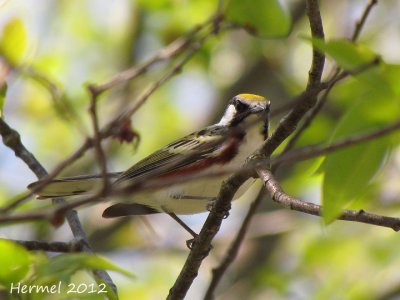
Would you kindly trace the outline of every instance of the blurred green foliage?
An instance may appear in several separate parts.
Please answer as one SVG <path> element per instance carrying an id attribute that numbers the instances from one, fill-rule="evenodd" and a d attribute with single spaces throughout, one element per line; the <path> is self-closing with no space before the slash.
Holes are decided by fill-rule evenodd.
<path id="1" fill-rule="evenodd" d="M 20 19 L 15 18 L 8 21 L 4 26 L 0 41 L 0 54 L 9 62 L 13 65 L 16 65 L 21 62 L 26 49 L 27 39 L 26 35 L 26 31 L 23 23 Z"/>
<path id="2" fill-rule="evenodd" d="M 259 0 L 248 2 L 249 1 L 231 0 L 227 3 L 226 15 L 227 19 L 232 22 L 240 25 L 251 33 L 264 37 L 276 37 L 283 36 L 288 34 L 291 26 L 291 18 L 288 9 L 282 5 L 282 2 L 274 0 Z"/>
<path id="3" fill-rule="evenodd" d="M 228 99 L 241 91 L 265 95 L 270 98 L 273 110 L 283 105 L 304 89 L 311 61 L 311 44 L 327 54 L 324 79 L 339 66 L 350 72 L 380 57 L 382 63 L 339 82 L 331 92 L 326 105 L 300 139 L 297 146 L 316 144 L 328 145 L 342 139 L 379 129 L 400 120 L 400 65 L 398 1 L 381 1 L 372 11 L 357 43 L 347 41 L 368 1 L 321 1 L 321 10 L 327 41 L 310 39 L 309 27 L 304 8 L 304 1 L 232 1 L 222 2 L 222 12 L 230 22 L 245 29 L 227 30 L 223 29 L 209 40 L 180 73 L 155 92 L 148 101 L 132 118 L 133 127 L 141 134 L 140 148 L 113 140 L 104 141 L 109 171 L 123 171 L 144 156 L 174 139 L 217 120 Z M 8 122 L 19 131 L 25 145 L 49 171 L 75 150 L 92 131 L 87 110 L 89 99 L 85 84 L 105 82 L 116 73 L 146 60 L 164 46 L 216 13 L 218 6 L 216 1 L 160 0 L 117 0 L 51 1 L 15 0 L 4 3 L 0 12 L 0 86 L 0 110 Z M 385 228 L 339 221 L 330 223 L 343 208 L 362 209 L 395 217 L 399 214 L 400 176 L 399 133 L 395 134 L 294 165 L 283 164 L 276 174 L 286 192 L 302 199 L 324 205 L 324 220 L 285 210 L 285 217 L 275 223 L 258 222 L 257 235 L 250 231 L 237 260 L 227 273 L 218 292 L 220 299 L 395 299 L 400 289 L 398 270 L 400 256 L 397 251 L 400 241 L 397 234 Z M 157 299 L 165 297 L 179 272 L 188 252 L 185 246 L 186 234 L 164 215 L 112 221 L 101 219 L 103 203 L 78 212 L 95 251 L 100 252 L 115 264 L 96 256 L 69 254 L 49 258 L 42 252 L 30 252 L 10 242 L 0 241 L 0 284 L 5 287 L 20 280 L 50 284 L 59 281 L 99 285 L 87 270 L 94 268 L 134 273 L 135 279 L 111 273 L 119 289 L 120 299 Z M 174 62 L 168 61 L 153 66 L 141 78 L 105 93 L 98 104 L 101 125 L 105 124 L 137 99 L 147 86 L 159 78 Z M 211 268 L 218 264 L 252 199 L 245 197 L 233 204 L 233 208 L 214 244 L 214 249 L 202 268 L 187 299 L 199 299 L 207 287 Z M 5 203 L 25 190 L 26 185 L 35 179 L 26 166 L 1 144 L 0 149 L 0 204 Z M 0 235 L 5 238 L 67 241 L 72 238 L 67 225 L 55 230 L 45 222 L 0 227 Z M 99 172 L 91 152 L 65 170 L 63 176 Z M 31 201 L 19 208 L 20 213 L 50 207 L 50 202 Z M 261 220 L 280 208 L 267 199 L 256 218 Z M 196 231 L 201 227 L 205 215 L 184 218 Z M 51 299 L 68 299 L 68 294 L 47 296 Z M 273 129 L 279 121 L 280 115 L 272 119 Z M 82 298 L 92 299 L 94 295 L 82 294 Z M 114 265 L 123 266 L 124 271 Z"/>
<path id="4" fill-rule="evenodd" d="M 41 253 L 31 253 L 21 246 L 12 242 L 5 240 L 0 240 L 0 249 L 2 254 L 0 260 L 2 267 L 0 273 L 0 292 L 12 294 L 19 299 L 57 299 L 61 296 L 65 299 L 74 299 L 81 296 L 85 298 L 90 295 L 92 299 L 104 299 L 105 294 L 110 299 L 118 299 L 113 291 L 104 283 L 100 281 L 96 283 L 91 277 L 88 271 L 95 270 L 110 270 L 118 272 L 133 279 L 132 273 L 114 265 L 102 257 L 86 253 L 79 253 L 65 254 L 49 258 Z"/>

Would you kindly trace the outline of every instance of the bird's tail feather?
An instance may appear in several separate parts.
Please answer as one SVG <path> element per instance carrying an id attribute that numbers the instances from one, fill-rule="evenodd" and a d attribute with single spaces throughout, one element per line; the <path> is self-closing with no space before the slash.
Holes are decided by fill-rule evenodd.
<path id="1" fill-rule="evenodd" d="M 50 182 L 46 183 L 46 179 L 40 180 L 32 183 L 28 185 L 28 189 L 32 191 L 37 195 L 37 199 L 44 199 L 56 197 L 64 197 L 78 195 L 90 192 L 100 188 L 102 183 L 102 179 L 101 175 L 84 175 L 82 176 L 70 177 L 52 180 Z M 118 177 L 120 173 L 111 173 L 107 175 L 109 176 L 110 180 L 114 180 Z M 45 184 L 42 188 L 39 187 L 43 184 Z"/>

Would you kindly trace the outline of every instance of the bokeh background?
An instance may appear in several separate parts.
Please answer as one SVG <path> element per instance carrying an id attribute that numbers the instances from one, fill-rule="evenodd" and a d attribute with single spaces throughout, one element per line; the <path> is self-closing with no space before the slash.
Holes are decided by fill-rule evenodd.
<path id="1" fill-rule="evenodd" d="M 216 1 L 156 0 L 8 0 L 0 2 L 0 32 L 12 19 L 21 22 L 26 32 L 26 49 L 20 64 L 35 70 L 35 75 L 21 68 L 7 73 L 8 90 L 3 112 L 8 123 L 20 132 L 24 144 L 49 171 L 76 149 L 91 132 L 86 84 L 103 82 L 118 72 L 152 57 L 157 51 L 213 14 L 217 5 Z M 218 291 L 219 299 L 394 299 L 400 291 L 400 236 L 387 228 L 338 221 L 326 226 L 317 218 L 281 208 L 267 198 L 255 218 L 237 260 L 229 270 Z M 182 72 L 160 88 L 132 118 L 132 125 L 141 137 L 137 146 L 110 139 L 104 143 L 109 171 L 120 171 L 126 169 L 141 158 L 176 138 L 208 125 L 218 119 L 228 99 L 241 92 L 261 94 L 270 98 L 273 110 L 284 105 L 305 88 L 311 59 L 311 45 L 303 37 L 310 36 L 304 1 L 282 1 L 292 17 L 292 30 L 286 38 L 258 38 L 243 30 L 225 31 L 209 39 L 201 49 L 185 66 Z M 106 203 L 79 210 L 80 218 L 96 252 L 136 275 L 134 279 L 110 272 L 119 289 L 121 299 L 161 299 L 167 295 L 188 254 L 185 242 L 188 235 L 167 216 L 157 215 L 144 218 L 102 219 L 101 215 Z M 389 64 L 400 64 L 400 2 L 387 0 L 379 2 L 369 17 L 359 40 L 377 53 Z M 353 203 L 351 208 L 361 208 L 394 216 L 399 215 L 400 175 L 400 154 L 394 147 L 360 202 Z M 299 145 L 315 144 L 329 140 L 337 123 L 350 107 L 353 100 L 362 98 L 364 93 L 353 79 L 349 79 L 332 91 L 328 104 L 299 141 Z M 186 299 L 200 299 L 210 279 L 210 269 L 218 264 L 261 185 L 257 184 L 244 197 L 234 203 L 231 212 L 214 242 L 214 249 L 204 263 Z M 318 171 L 321 158 L 293 165 L 285 165 L 279 170 L 278 178 L 288 193 L 311 202 L 320 203 L 322 175 Z M 170 64 L 158 63 L 139 79 L 106 93 L 99 103 L 100 124 L 105 124 L 136 99 L 150 83 L 158 79 Z M 350 37 L 367 1 L 321 1 L 321 10 L 327 39 Z M 0 142 L 0 204 L 4 205 L 14 197 L 23 192 L 28 183 L 37 180 L 27 167 Z M 45 221 L 0 227 L 0 236 L 6 238 L 68 241 L 73 237 L 67 224 L 55 229 Z M 84 157 L 66 169 L 63 175 L 89 174 L 99 172 L 93 154 L 89 151 Z M 196 231 L 200 230 L 207 214 L 182 217 Z M 40 210 L 48 206 L 48 202 L 28 201 L 18 211 Z M 371 116 L 386 112 L 377 100 L 369 112 Z M 333 70 L 334 63 L 328 60 L 325 76 Z M 280 115 L 272 119 L 272 129 L 278 123 Z"/>

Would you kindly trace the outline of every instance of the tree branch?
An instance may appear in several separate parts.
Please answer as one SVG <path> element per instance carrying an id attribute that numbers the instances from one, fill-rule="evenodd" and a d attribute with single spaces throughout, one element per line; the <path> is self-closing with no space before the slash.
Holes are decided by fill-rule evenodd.
<path id="1" fill-rule="evenodd" d="M 181 271 L 169 293 L 167 300 L 173 300 L 184 299 L 185 296 L 198 272 L 198 271 L 203 260 L 208 254 L 211 248 L 211 242 L 217 233 L 224 218 L 226 218 L 230 208 L 232 198 L 237 190 L 249 176 L 241 174 L 231 176 L 222 186 L 218 198 L 209 215 L 198 236 L 195 240 L 191 251 Z"/>
<path id="2" fill-rule="evenodd" d="M 109 179 L 107 175 L 107 163 L 105 154 L 102 147 L 98 121 L 97 108 L 98 93 L 93 87 L 89 86 L 88 89 L 90 93 L 90 100 L 89 111 L 91 118 L 93 130 L 93 141 L 94 147 L 96 154 L 97 161 L 100 168 L 101 176 L 103 181 L 102 184 L 102 188 L 99 194 L 106 194 L 109 187 Z"/>
<path id="3" fill-rule="evenodd" d="M 0 240 L 5 240 L 13 242 L 19 244 L 24 247 L 28 250 L 35 251 L 60 252 L 64 253 L 73 252 L 80 252 L 84 249 L 82 249 L 82 245 L 79 241 L 73 240 L 69 243 L 61 242 L 55 242 L 37 241 L 33 241 L 17 240 L 0 238 Z"/>
<path id="4" fill-rule="evenodd" d="M 230 204 L 234 194 L 240 185 L 252 175 L 247 173 L 247 176 L 241 175 L 233 175 L 226 183 L 222 185 L 219 197 L 209 215 L 188 257 L 182 270 L 175 283 L 171 289 L 167 299 L 183 299 L 196 276 L 201 263 L 208 251 L 211 241 L 217 232 L 224 217 L 229 212 Z M 308 84 L 305 92 L 299 98 L 299 102 L 289 115 L 283 119 L 271 137 L 267 139 L 263 146 L 255 155 L 269 158 L 274 150 L 295 130 L 297 124 L 308 110 L 315 105 L 318 93 L 322 90 L 321 79 L 324 64 L 325 56 L 314 47 L 312 65 L 309 74 Z M 324 38 L 322 23 L 317 0 L 307 0 L 307 8 L 311 30 L 313 37 Z"/>
<path id="5" fill-rule="evenodd" d="M 254 215 L 265 196 L 265 191 L 261 190 L 256 198 L 250 206 L 249 210 L 244 219 L 239 230 L 234 239 L 230 245 L 223 259 L 218 266 L 212 270 L 212 279 L 209 285 L 203 300 L 211 300 L 214 298 L 214 294 L 217 287 L 225 272 L 235 259 L 238 253 L 240 247 L 244 239 L 246 233 L 250 225 L 250 223 Z"/>
<path id="6" fill-rule="evenodd" d="M 309 22 L 311 31 L 312 38 L 319 38 L 324 40 L 324 31 L 319 7 L 318 0 L 306 0 L 306 8 Z M 324 67 L 325 55 L 313 46 L 313 56 L 311 68 L 309 72 L 309 77 L 307 87 L 308 88 L 316 86 L 320 83 Z"/>
<path id="7" fill-rule="evenodd" d="M 148 99 L 157 89 L 175 75 L 179 73 L 182 68 L 187 62 L 197 51 L 214 32 L 214 27 L 213 27 L 195 42 L 189 43 L 185 43 L 181 50 L 187 50 L 187 53 L 174 65 L 157 81 L 151 84 L 142 94 L 133 105 L 125 109 L 121 114 L 111 121 L 99 131 L 99 139 L 101 140 L 109 137 L 114 134 L 119 125 L 127 118 L 130 118 Z M 35 190 L 7 206 L 1 209 L 4 212 L 13 209 L 22 203 L 36 192 L 40 191 L 44 187 L 67 167 L 85 154 L 87 150 L 91 149 L 94 145 L 93 139 L 88 137 L 78 149 L 66 159 L 58 164 L 35 189 Z M 88 88 L 97 96 L 106 89 L 113 87 L 117 84 L 123 83 L 129 77 L 129 81 L 137 77 L 135 76 L 131 76 L 126 77 L 122 76 L 124 79 L 113 80 L 99 87 L 94 85 L 89 85 Z M 155 56 L 160 57 L 168 57 L 168 55 L 172 55 L 172 50 L 169 50 L 165 52 L 162 50 Z M 154 58 L 145 63 L 150 65 Z M 164 49 L 170 49 L 175 48 L 171 46 L 168 46 Z M 222 22 L 222 19 L 218 18 L 218 22 Z M 117 74 L 116 78 L 120 78 Z M 209 21 L 203 24 L 208 24 Z"/>
<path id="8" fill-rule="evenodd" d="M 338 141 L 328 146 L 324 147 L 306 147 L 300 148 L 291 152 L 272 158 L 273 165 L 290 162 L 296 162 L 316 157 L 334 152 L 344 148 L 353 146 L 380 138 L 392 133 L 400 129 L 400 121 L 391 125 L 381 129 L 366 134 L 362 134 L 358 136 L 355 136 Z"/>
<path id="9" fill-rule="evenodd" d="M 15 155 L 25 162 L 35 175 L 39 178 L 46 176 L 47 172 L 37 160 L 25 147 L 22 143 L 18 132 L 10 127 L 4 120 L 3 118 L 0 118 L 0 133 L 2 136 L 4 144 L 14 151 Z M 86 235 L 81 224 L 76 211 L 70 209 L 65 215 L 68 223 L 75 238 L 82 241 L 83 251 L 89 252 L 93 252 L 88 241 L 87 240 Z M 117 288 L 108 273 L 104 271 L 97 270 L 93 272 L 110 286 L 115 293 L 117 293 Z M 66 202 L 62 198 L 53 199 L 53 203 L 58 204 L 65 204 Z"/>
<path id="10" fill-rule="evenodd" d="M 294 132 L 299 122 L 310 109 L 316 104 L 319 92 L 325 87 L 321 84 L 321 79 L 324 67 L 325 57 L 323 53 L 322 53 L 313 46 L 312 64 L 309 73 L 308 83 L 306 89 L 296 100 L 296 105 L 289 114 L 282 118 L 278 126 L 273 133 L 267 140 L 258 153 L 267 157 L 270 157 L 275 150 L 288 136 Z M 312 36 L 314 38 L 319 38 L 324 39 L 324 32 L 318 2 L 318 0 L 307 0 L 307 10 Z"/>
<path id="11" fill-rule="evenodd" d="M 134 79 L 147 72 L 150 67 L 155 64 L 172 58 L 175 56 L 180 54 L 188 48 L 191 44 L 195 42 L 197 34 L 209 26 L 214 24 L 217 18 L 214 16 L 195 27 L 187 33 L 185 37 L 181 37 L 175 40 L 168 45 L 162 49 L 152 57 L 143 63 L 138 66 L 134 66 L 115 75 L 107 81 L 101 84 L 89 84 L 89 88 L 96 94 L 99 95 L 108 90 L 113 88 L 117 86 L 128 82 Z"/>
<path id="12" fill-rule="evenodd" d="M 290 209 L 312 215 L 318 216 L 322 216 L 322 206 L 307 202 L 301 200 L 290 196 L 284 192 L 279 184 L 269 170 L 261 168 L 257 168 L 257 173 L 262 180 L 265 187 L 274 201 Z M 396 231 L 400 231 L 400 219 L 396 218 L 379 215 L 368 213 L 363 210 L 344 210 L 338 218 L 340 220 L 359 222 L 390 228 Z"/>
<path id="13" fill-rule="evenodd" d="M 283 151 L 285 153 L 294 148 L 296 143 L 303 133 L 311 124 L 314 119 L 319 113 L 326 103 L 328 99 L 328 95 L 337 82 L 336 80 L 342 76 L 347 72 L 339 72 L 342 70 L 337 66 L 330 80 L 332 83 L 324 92 L 322 96 L 317 103 L 317 105 L 309 112 L 301 126 L 294 134 L 292 138 L 288 142 Z M 364 26 L 368 16 L 372 8 L 377 2 L 376 0 L 371 0 L 369 4 L 365 9 L 360 20 L 356 24 L 351 40 L 353 43 L 357 40 L 363 26 Z M 376 65 L 374 60 L 372 65 Z M 371 66 L 367 66 L 368 69 Z M 376 64 L 380 62 L 378 61 Z"/>
<path id="14" fill-rule="evenodd" d="M 355 28 L 355 29 L 351 38 L 351 42 L 352 40 L 353 42 L 357 40 L 361 32 L 362 28 L 363 28 L 370 13 L 372 9 L 378 2 L 377 0 L 370 0 L 369 4 L 366 7 L 359 21 L 357 21 Z"/>

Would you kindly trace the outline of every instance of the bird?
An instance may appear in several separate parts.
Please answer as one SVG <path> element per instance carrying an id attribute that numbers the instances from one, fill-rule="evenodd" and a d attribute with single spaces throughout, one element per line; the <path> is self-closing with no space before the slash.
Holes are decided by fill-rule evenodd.
<path id="1" fill-rule="evenodd" d="M 161 188 L 147 189 L 130 195 L 117 196 L 117 202 L 105 209 L 102 215 L 105 218 L 111 218 L 136 215 L 147 215 L 157 213 L 167 213 L 182 225 L 187 226 L 175 215 L 189 215 L 208 211 L 217 198 L 219 190 L 223 181 L 229 177 L 231 170 L 239 170 L 247 157 L 260 147 L 268 136 L 270 102 L 267 98 L 254 94 L 247 94 L 243 93 L 235 96 L 228 101 L 226 108 L 219 122 L 183 137 L 172 142 L 144 158 L 125 171 L 110 174 L 111 185 L 112 189 L 124 189 L 149 179 L 168 180 L 173 182 Z M 101 187 L 103 180 L 102 175 L 81 175 L 51 180 L 43 185 L 43 179 L 30 184 L 28 188 L 41 199 L 82 195 L 88 195 Z M 238 190 L 234 199 L 239 198 L 248 188 L 255 179 L 249 179 Z M 193 176 L 194 180 L 183 180 L 188 176 Z M 214 176 L 206 176 L 211 173 L 222 175 Z M 186 228 L 194 237 L 194 231 L 190 232 L 190 228 Z"/>

